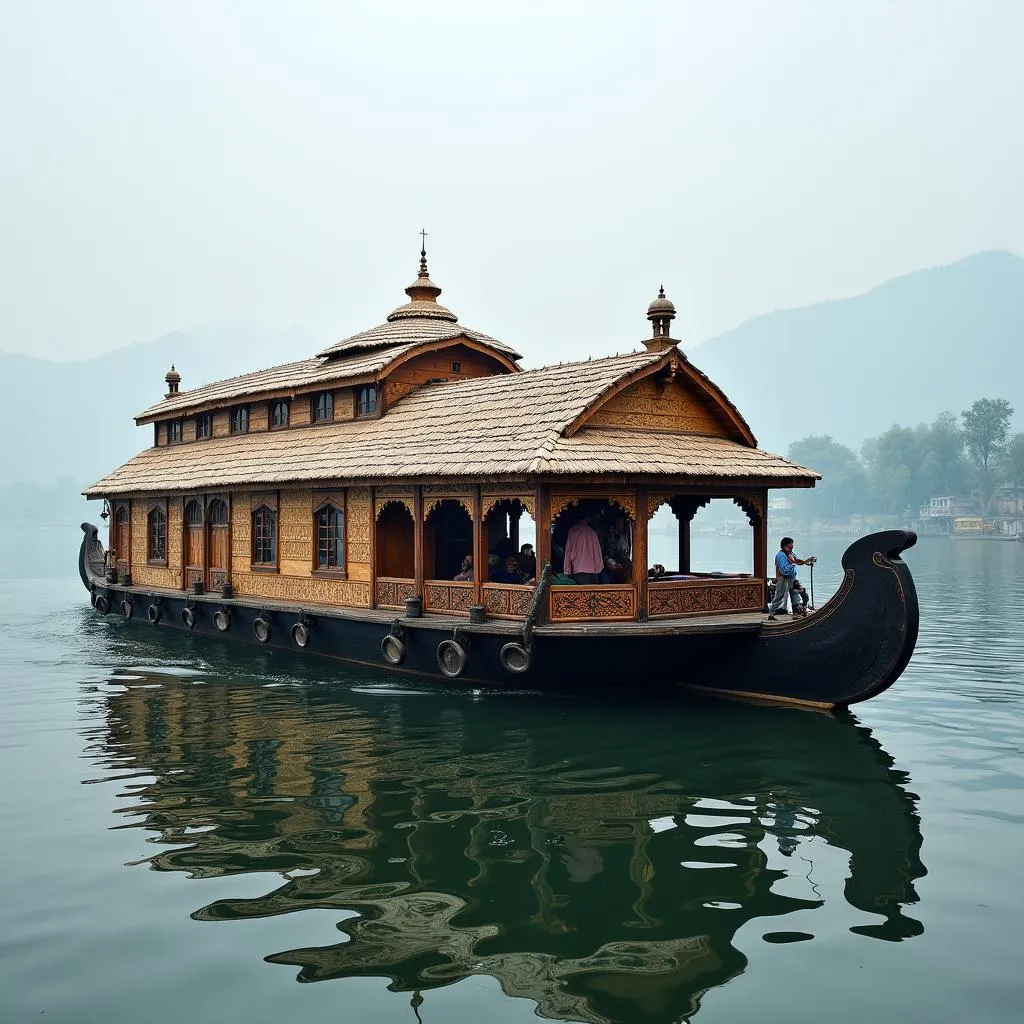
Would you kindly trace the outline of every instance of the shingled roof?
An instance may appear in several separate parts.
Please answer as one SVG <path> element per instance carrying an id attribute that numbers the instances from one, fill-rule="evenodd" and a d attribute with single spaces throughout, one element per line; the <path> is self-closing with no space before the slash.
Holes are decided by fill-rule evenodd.
<path id="1" fill-rule="evenodd" d="M 360 419 L 280 431 L 258 431 L 187 444 L 149 448 L 86 490 L 93 497 L 134 493 L 216 489 L 331 480 L 526 476 L 560 474 L 645 474 L 702 479 L 741 477 L 781 486 L 806 486 L 818 477 L 814 472 L 735 440 L 694 435 L 585 426 L 565 436 L 582 413 L 625 378 L 682 356 L 675 352 L 644 352 L 503 375 L 425 386 L 406 397 L 379 419 Z"/>
<path id="2" fill-rule="evenodd" d="M 387 322 L 335 343 L 318 353 L 322 357 L 335 356 L 349 352 L 399 344 L 416 343 L 454 339 L 464 336 L 492 348 L 514 359 L 518 359 L 522 356 L 514 349 L 483 333 L 461 325 L 457 321 L 423 316 L 410 316 Z"/>

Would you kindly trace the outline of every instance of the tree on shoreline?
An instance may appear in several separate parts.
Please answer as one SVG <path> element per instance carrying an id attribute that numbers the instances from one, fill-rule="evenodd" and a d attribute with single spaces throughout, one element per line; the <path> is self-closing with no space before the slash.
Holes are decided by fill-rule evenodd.
<path id="1" fill-rule="evenodd" d="M 1002 461 L 1007 452 L 1009 436 L 1009 422 L 1014 410 L 1009 402 L 1003 399 L 985 399 L 976 400 L 970 408 L 962 413 L 964 445 L 972 465 L 976 490 L 982 515 L 987 515 L 996 491 L 1001 481 Z"/>

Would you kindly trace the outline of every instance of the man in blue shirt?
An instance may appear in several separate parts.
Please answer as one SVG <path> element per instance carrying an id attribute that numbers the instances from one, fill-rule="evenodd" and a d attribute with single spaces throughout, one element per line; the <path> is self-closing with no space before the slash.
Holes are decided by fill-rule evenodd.
<path id="1" fill-rule="evenodd" d="M 779 611 L 785 612 L 787 597 L 789 597 L 797 584 L 797 566 L 816 562 L 814 555 L 805 560 L 798 558 L 793 554 L 794 540 L 790 537 L 784 537 L 780 544 L 780 548 L 775 557 L 776 574 L 774 599 L 769 607 L 768 619 L 773 620 Z M 806 610 L 802 603 L 794 597 L 792 602 L 794 615 L 806 614 Z"/>

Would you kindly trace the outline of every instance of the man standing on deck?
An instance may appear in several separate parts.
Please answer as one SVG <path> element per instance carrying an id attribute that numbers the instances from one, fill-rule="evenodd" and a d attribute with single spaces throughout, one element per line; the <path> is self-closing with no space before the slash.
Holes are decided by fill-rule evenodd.
<path id="1" fill-rule="evenodd" d="M 790 597 L 797 580 L 797 565 L 814 564 L 816 560 L 814 555 L 805 560 L 798 558 L 793 554 L 794 540 L 790 537 L 784 537 L 780 544 L 780 548 L 775 557 L 776 572 L 775 585 L 775 596 L 769 607 L 768 620 L 774 620 L 779 611 L 785 612 L 787 597 Z M 792 600 L 794 615 L 807 614 L 803 605 L 795 596 Z"/>
<path id="2" fill-rule="evenodd" d="M 598 577 L 604 567 L 604 560 L 600 541 L 596 528 L 600 520 L 599 513 L 593 512 L 585 518 L 580 520 L 569 530 L 565 546 L 564 565 L 564 572 L 572 577 L 577 584 L 598 584 Z"/>

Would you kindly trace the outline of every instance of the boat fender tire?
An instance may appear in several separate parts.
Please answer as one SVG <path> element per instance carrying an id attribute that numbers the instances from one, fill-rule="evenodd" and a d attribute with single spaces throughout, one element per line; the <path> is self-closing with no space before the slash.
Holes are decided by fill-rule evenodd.
<path id="1" fill-rule="evenodd" d="M 404 642 L 399 637 L 389 634 L 381 641 L 381 654 L 386 663 L 396 668 L 405 662 L 406 656 L 406 647 Z"/>
<path id="2" fill-rule="evenodd" d="M 161 618 L 161 609 L 158 603 L 154 602 L 149 605 L 147 609 L 147 615 L 149 622 L 154 625 L 158 624 Z"/>
<path id="3" fill-rule="evenodd" d="M 295 623 L 291 629 L 291 635 L 292 639 L 297 646 L 301 648 L 306 648 L 310 641 L 310 631 L 308 626 L 304 623 L 300 621 Z"/>
<path id="4" fill-rule="evenodd" d="M 130 620 L 133 616 L 134 612 L 134 603 L 127 599 L 123 599 L 120 604 L 121 611 L 123 616 L 126 620 Z"/>
<path id="5" fill-rule="evenodd" d="M 532 650 L 516 642 L 511 642 L 506 644 L 501 648 L 499 656 L 503 668 L 511 674 L 516 675 L 522 674 L 528 671 L 532 662 Z"/>
<path id="6" fill-rule="evenodd" d="M 230 612 L 226 609 L 220 609 L 213 615 L 213 621 L 217 631 L 226 632 L 230 629 L 231 621 L 231 617 Z"/>
<path id="7" fill-rule="evenodd" d="M 102 594 L 95 595 L 94 605 L 98 614 L 105 615 L 110 611 L 110 603 L 108 598 Z"/>
<path id="8" fill-rule="evenodd" d="M 188 630 L 194 629 L 196 618 L 196 613 L 191 607 L 186 607 L 181 610 L 181 618 L 184 625 Z"/>
<path id="9" fill-rule="evenodd" d="M 454 640 L 444 640 L 438 645 L 437 654 L 437 660 L 441 671 L 447 678 L 457 678 L 462 675 L 467 666 L 468 656 L 461 644 Z"/>
<path id="10" fill-rule="evenodd" d="M 97 595 L 94 587 L 90 592 L 90 604 L 95 608 L 96 604 Z"/>
<path id="11" fill-rule="evenodd" d="M 262 616 L 255 618 L 253 625 L 253 633 L 258 642 L 265 643 L 269 641 L 271 634 L 271 628 L 269 620 Z"/>

